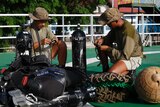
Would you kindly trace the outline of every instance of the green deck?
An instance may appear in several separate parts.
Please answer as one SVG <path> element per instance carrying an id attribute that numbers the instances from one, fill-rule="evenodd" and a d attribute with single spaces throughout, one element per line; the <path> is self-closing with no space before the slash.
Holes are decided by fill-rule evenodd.
<path id="1" fill-rule="evenodd" d="M 147 52 L 152 52 L 151 54 L 149 53 L 146 54 L 146 58 L 143 61 L 142 66 L 141 66 L 137 69 L 137 73 L 138 73 L 144 69 L 144 68 L 152 66 L 160 66 L 160 46 L 154 46 L 152 47 L 145 47 L 144 50 L 145 54 Z M 136 99 L 133 99 L 133 100 L 126 102 L 110 103 L 98 103 L 92 102 L 91 104 L 96 107 L 136 107 L 134 106 L 139 107 L 160 107 L 160 104 L 148 104 L 140 101 Z M 2 69 L 4 67 L 8 67 L 8 66 L 14 59 L 15 55 L 16 54 L 12 52 L 8 53 L 10 52 L 6 53 L 0 53 L 0 69 Z M 93 62 L 95 63 L 88 64 L 87 67 L 87 72 L 88 74 L 97 72 L 101 72 L 102 71 L 101 67 L 97 67 L 97 64 L 100 62 Z M 93 48 L 88 48 L 86 52 L 87 54 L 87 58 L 94 58 L 96 56 L 95 51 Z M 72 54 L 71 50 L 68 50 L 68 55 L 67 55 L 68 57 L 67 62 L 71 62 L 72 60 Z M 56 64 L 57 62 L 57 60 L 54 60 L 52 63 Z"/>

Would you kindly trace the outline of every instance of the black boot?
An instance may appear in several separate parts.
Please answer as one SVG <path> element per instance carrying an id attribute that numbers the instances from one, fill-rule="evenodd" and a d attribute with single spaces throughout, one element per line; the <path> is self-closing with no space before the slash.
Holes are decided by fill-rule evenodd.
<path id="1" fill-rule="evenodd" d="M 103 72 L 107 72 L 109 69 L 109 65 L 104 65 L 106 66 L 102 65 L 102 68 Z"/>

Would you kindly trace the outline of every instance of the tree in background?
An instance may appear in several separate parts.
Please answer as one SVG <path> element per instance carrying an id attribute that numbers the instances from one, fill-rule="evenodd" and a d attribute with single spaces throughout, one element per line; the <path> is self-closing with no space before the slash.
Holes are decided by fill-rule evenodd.
<path id="1" fill-rule="evenodd" d="M 24 14 L 28 13 L 33 12 L 34 9 L 39 6 L 43 7 L 51 14 L 91 14 L 95 10 L 97 5 L 102 4 L 107 4 L 105 3 L 109 0 L 1 0 L 0 9 L 0 13 L 3 14 L 8 14 L 6 13 L 13 14 Z M 18 25 L 26 23 L 27 20 L 29 20 L 28 17 L 1 17 L 0 20 L 1 25 Z M 69 21 L 73 24 L 82 23 L 82 24 L 89 23 L 89 18 L 85 17 L 81 18 L 77 18 L 69 17 L 68 18 L 66 21 L 68 20 Z M 16 32 L 17 28 L 1 28 L 0 31 L 0 36 L 15 35 L 15 30 Z M 59 17 L 55 18 L 53 16 L 53 20 L 56 20 L 57 22 L 61 22 Z M 0 44 L 0 48 L 2 45 L 3 44 Z M 1 40 L 0 42 L 2 43 Z"/>

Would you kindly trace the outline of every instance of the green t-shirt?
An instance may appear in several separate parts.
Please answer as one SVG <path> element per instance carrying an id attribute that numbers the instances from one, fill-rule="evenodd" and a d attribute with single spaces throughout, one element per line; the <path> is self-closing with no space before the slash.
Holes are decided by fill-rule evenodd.
<path id="1" fill-rule="evenodd" d="M 111 50 L 110 48 L 108 52 L 110 53 L 109 55 L 113 62 L 120 60 L 129 60 L 131 56 L 132 57 L 143 57 L 143 48 L 141 39 L 138 33 L 135 29 L 133 25 L 132 27 L 132 24 L 125 20 L 124 19 L 124 24 L 120 27 L 112 29 L 111 30 L 108 34 L 108 35 L 104 37 L 104 43 L 110 46 L 111 46 Z"/>

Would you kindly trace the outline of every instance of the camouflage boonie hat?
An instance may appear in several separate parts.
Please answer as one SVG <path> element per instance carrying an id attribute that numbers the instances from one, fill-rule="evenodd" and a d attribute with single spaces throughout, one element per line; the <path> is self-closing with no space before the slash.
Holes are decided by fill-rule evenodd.
<path id="1" fill-rule="evenodd" d="M 116 21 L 122 17 L 123 15 L 123 14 L 122 12 L 121 14 L 117 8 L 109 8 L 103 13 L 102 13 L 98 20 L 98 23 L 102 25 L 105 25 L 110 23 L 114 21 Z"/>
<path id="2" fill-rule="evenodd" d="M 34 20 L 49 20 L 52 19 L 48 16 L 48 12 L 46 11 L 47 10 L 41 7 L 37 7 L 34 12 L 29 14 L 29 17 Z"/>

